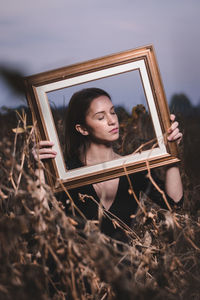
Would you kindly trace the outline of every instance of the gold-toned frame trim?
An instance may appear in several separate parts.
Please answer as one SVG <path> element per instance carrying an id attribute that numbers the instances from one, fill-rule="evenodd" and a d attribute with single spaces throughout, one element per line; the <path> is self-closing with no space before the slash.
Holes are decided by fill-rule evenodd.
<path id="1" fill-rule="evenodd" d="M 142 61 L 145 63 L 146 72 L 147 72 L 153 98 L 162 132 L 162 134 L 166 133 L 170 125 L 169 111 L 157 63 L 154 49 L 152 45 L 141 48 L 130 50 L 77 64 L 38 74 L 31 76 L 25 78 L 26 92 L 29 105 L 31 109 L 33 119 L 37 121 L 41 140 L 49 140 L 49 138 L 46 121 L 40 106 L 40 98 L 36 89 L 52 84 L 57 85 L 64 80 L 72 78 L 77 78 L 82 75 L 91 74 L 98 71 L 107 70 L 114 67 L 128 64 L 133 62 Z M 120 165 L 102 170 L 85 173 L 81 175 L 81 167 L 80 170 L 80 175 L 64 180 L 60 179 L 58 166 L 55 161 L 49 159 L 45 164 L 48 183 L 57 191 L 61 190 L 63 185 L 67 188 L 72 188 L 87 184 L 89 184 L 110 179 L 135 172 L 141 171 L 147 169 L 146 158 L 133 163 L 124 163 Z M 168 142 L 165 138 L 166 148 L 166 153 L 148 159 L 149 165 L 151 167 L 156 167 L 174 163 L 179 161 L 177 147 L 175 142 Z M 55 129 L 54 122 L 52 116 L 51 121 Z"/>

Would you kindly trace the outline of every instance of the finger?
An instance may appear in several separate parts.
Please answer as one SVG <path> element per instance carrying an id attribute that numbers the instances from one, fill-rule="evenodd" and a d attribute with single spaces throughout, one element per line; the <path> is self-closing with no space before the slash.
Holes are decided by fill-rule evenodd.
<path id="1" fill-rule="evenodd" d="M 49 158 L 55 158 L 57 154 L 57 152 L 49 148 L 44 148 L 40 149 L 36 149 L 32 150 L 32 154 L 33 154 L 35 160 L 37 161 Z"/>
<path id="2" fill-rule="evenodd" d="M 52 147 L 54 144 L 54 142 L 45 140 L 46 141 L 41 141 L 39 142 L 39 146 L 40 148 L 45 147 Z"/>
<path id="3" fill-rule="evenodd" d="M 179 144 L 182 139 L 183 135 L 183 134 L 179 132 L 177 135 L 175 135 L 171 141 L 175 141 Z"/>
<path id="4" fill-rule="evenodd" d="M 42 148 L 46 146 L 47 147 L 51 147 L 55 144 L 53 142 L 47 141 L 40 141 L 40 142 L 36 144 L 34 142 L 33 149 L 34 150 L 36 150 Z"/>
<path id="5" fill-rule="evenodd" d="M 183 137 L 183 135 L 184 134 L 180 133 L 177 135 L 177 143 L 179 144 L 181 141 Z"/>
<path id="6" fill-rule="evenodd" d="M 176 121 L 174 122 L 173 122 L 171 126 L 168 130 L 168 133 L 172 133 L 179 125 L 180 124 Z"/>
<path id="7" fill-rule="evenodd" d="M 39 155 L 39 160 L 50 159 L 50 158 L 54 158 L 57 156 L 54 154 L 41 154 L 43 155 Z"/>
<path id="8" fill-rule="evenodd" d="M 171 134 L 168 138 L 169 141 L 175 141 L 181 138 L 182 138 L 183 134 L 180 132 L 179 131 L 179 130 L 175 131 L 174 130 L 173 134 Z"/>
<path id="9" fill-rule="evenodd" d="M 174 135 L 169 137 L 168 140 L 173 141 L 174 141 L 181 137 L 182 135 L 179 131 L 178 133 Z"/>
<path id="10" fill-rule="evenodd" d="M 50 154 L 46 153 L 44 154 L 39 154 L 41 155 L 34 154 L 34 159 L 37 161 L 50 158 L 55 158 L 56 156 L 56 154 Z"/>
<path id="11" fill-rule="evenodd" d="M 182 139 L 183 134 L 180 132 L 173 138 L 176 140 L 180 139 L 181 137 Z"/>
<path id="12" fill-rule="evenodd" d="M 179 129 L 177 128 L 174 130 L 173 131 L 168 137 L 168 140 L 173 140 L 175 136 L 179 133 Z"/>
<path id="13" fill-rule="evenodd" d="M 176 116 L 174 114 L 170 114 L 170 120 L 173 122 L 175 120 Z"/>
<path id="14" fill-rule="evenodd" d="M 50 148 L 42 148 L 37 150 L 36 148 L 36 152 L 38 152 L 38 154 L 51 154 L 55 155 L 58 153 L 56 151 Z"/>

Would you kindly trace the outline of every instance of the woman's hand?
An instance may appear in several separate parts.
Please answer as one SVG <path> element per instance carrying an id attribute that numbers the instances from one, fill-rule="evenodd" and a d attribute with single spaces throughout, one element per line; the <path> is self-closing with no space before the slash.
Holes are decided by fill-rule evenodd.
<path id="1" fill-rule="evenodd" d="M 38 144 L 33 147 L 32 153 L 34 157 L 35 160 L 38 161 L 45 160 L 43 159 L 55 158 L 57 154 L 58 153 L 54 150 L 52 148 L 54 144 L 53 142 L 49 141 L 40 141 Z"/>
<path id="2" fill-rule="evenodd" d="M 170 118 L 172 122 L 171 126 L 168 130 L 168 134 L 169 134 L 167 139 L 169 140 L 167 141 L 177 141 L 178 145 L 179 144 L 182 138 L 183 134 L 180 132 L 178 127 L 179 123 L 176 121 L 175 120 L 175 116 L 176 115 L 172 114 L 171 113 Z"/>
<path id="3" fill-rule="evenodd" d="M 32 153 L 35 160 L 41 164 L 42 168 L 40 167 L 36 169 L 35 170 L 35 174 L 38 178 L 36 181 L 36 183 L 40 188 L 39 198 L 42 202 L 44 206 L 48 209 L 49 209 L 48 201 L 46 195 L 47 195 L 45 190 L 43 186 L 46 182 L 45 177 L 42 160 L 51 158 L 55 158 L 57 153 L 56 151 L 52 149 L 54 143 L 50 141 L 41 141 L 37 144 L 35 144 L 32 150 Z"/>
<path id="4" fill-rule="evenodd" d="M 182 199 L 183 193 L 183 188 L 180 173 L 178 166 L 174 165 L 172 165 L 167 168 L 165 182 L 165 186 L 167 194 L 176 202 L 178 202 Z M 175 121 L 175 115 L 171 114 L 170 117 L 172 123 L 169 129 L 168 130 L 168 141 L 175 141 L 179 144 L 181 140 L 183 135 L 179 130 L 178 125 L 179 125 L 177 121 Z"/>

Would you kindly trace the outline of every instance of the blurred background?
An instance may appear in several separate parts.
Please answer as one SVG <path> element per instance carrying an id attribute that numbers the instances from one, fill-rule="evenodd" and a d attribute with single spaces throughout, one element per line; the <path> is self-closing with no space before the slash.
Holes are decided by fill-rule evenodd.
<path id="1" fill-rule="evenodd" d="M 192 105 L 198 106 L 200 102 L 199 84 L 200 70 L 198 64 L 198 56 L 200 52 L 199 25 L 200 2 L 196 0 L 189 1 L 185 0 L 166 1 L 154 0 L 126 0 L 122 1 L 116 0 L 103 0 L 99 1 L 89 0 L 60 0 L 56 1 L 42 0 L 30 1 L 20 0 L 16 2 L 9 0 L 2 0 L 0 14 L 0 63 L 1 71 L 0 94 L 0 106 L 13 107 L 23 104 L 23 96 L 15 91 L 19 92 L 20 88 L 9 89 L 8 83 L 12 82 L 13 76 L 9 73 L 26 76 L 114 53 L 150 44 L 154 45 L 167 97 L 169 102 L 174 94 L 185 94 Z"/>

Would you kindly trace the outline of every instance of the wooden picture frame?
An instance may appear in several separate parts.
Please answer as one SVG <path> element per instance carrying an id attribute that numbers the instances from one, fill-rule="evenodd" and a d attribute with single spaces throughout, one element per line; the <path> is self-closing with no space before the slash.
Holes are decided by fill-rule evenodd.
<path id="1" fill-rule="evenodd" d="M 141 48 L 130 50 L 81 63 L 76 64 L 30 76 L 25 78 L 27 98 L 33 117 L 37 122 L 41 139 L 54 141 L 54 148 L 57 152 L 56 159 L 49 159 L 45 164 L 48 183 L 57 191 L 61 190 L 64 186 L 68 189 L 77 187 L 82 185 L 91 184 L 147 169 L 147 163 L 152 168 L 174 163 L 179 161 L 176 143 L 167 141 L 165 133 L 170 126 L 170 122 L 169 111 L 158 67 L 153 46 L 149 45 Z M 138 152 L 131 155 L 127 155 L 117 159 L 92 166 L 87 166 L 71 170 L 67 170 L 51 111 L 48 98 L 47 93 L 53 91 L 58 90 L 88 82 L 128 72 L 136 71 L 135 70 L 139 72 L 144 91 L 151 116 L 157 140 L 157 146 L 152 149 Z"/>

